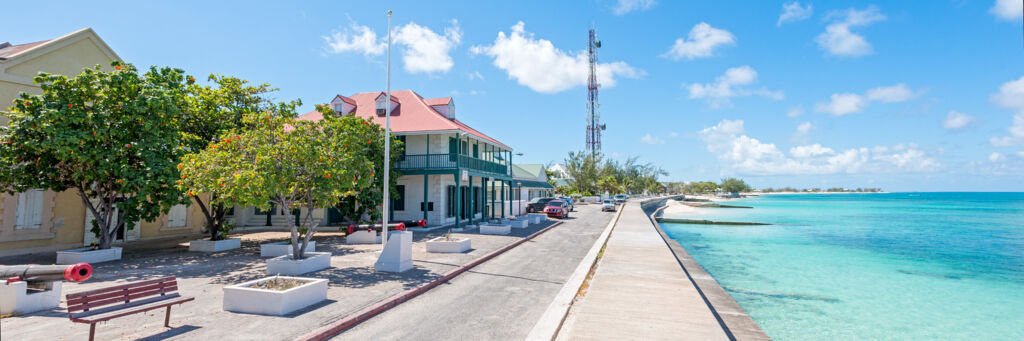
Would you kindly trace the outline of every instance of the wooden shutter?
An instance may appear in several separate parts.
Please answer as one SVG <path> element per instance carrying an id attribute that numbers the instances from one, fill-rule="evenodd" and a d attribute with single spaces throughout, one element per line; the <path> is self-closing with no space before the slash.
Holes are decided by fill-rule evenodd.
<path id="1" fill-rule="evenodd" d="M 171 208 L 167 214 L 167 227 L 183 227 L 186 225 L 187 211 L 187 207 L 184 205 L 176 205 L 171 207 Z"/>
<path id="2" fill-rule="evenodd" d="M 35 229 L 41 227 L 42 218 L 43 194 L 42 190 L 35 189 L 24 192 L 18 194 L 18 204 L 16 214 L 16 220 L 15 229 Z"/>

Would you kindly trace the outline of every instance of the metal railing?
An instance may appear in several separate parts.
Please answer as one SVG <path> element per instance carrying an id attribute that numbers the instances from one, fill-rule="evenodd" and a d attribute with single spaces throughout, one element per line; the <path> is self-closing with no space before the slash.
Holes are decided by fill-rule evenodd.
<path id="1" fill-rule="evenodd" d="M 499 174 L 508 174 L 508 169 L 506 165 L 465 155 L 449 154 L 428 154 L 406 155 L 394 164 L 395 170 L 444 170 L 448 169 L 453 170 L 458 166 L 459 167 L 485 172 Z"/>

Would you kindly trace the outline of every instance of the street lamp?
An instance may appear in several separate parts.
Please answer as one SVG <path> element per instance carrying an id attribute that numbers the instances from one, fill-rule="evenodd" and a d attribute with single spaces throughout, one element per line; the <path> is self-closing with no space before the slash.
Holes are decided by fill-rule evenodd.
<path id="1" fill-rule="evenodd" d="M 522 188 L 522 183 L 521 181 L 517 181 L 518 193 L 517 193 L 519 204 L 520 211 L 519 209 L 520 216 L 521 215 L 523 215 L 523 209 Z"/>

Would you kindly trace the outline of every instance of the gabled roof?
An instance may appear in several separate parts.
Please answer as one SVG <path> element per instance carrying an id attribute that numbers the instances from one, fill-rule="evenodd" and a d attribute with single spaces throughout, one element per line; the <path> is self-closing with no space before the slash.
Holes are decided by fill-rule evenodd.
<path id="1" fill-rule="evenodd" d="M 344 102 L 351 105 L 356 106 L 357 104 L 354 100 L 348 97 L 341 95 L 337 95 L 334 99 L 340 99 Z M 332 101 L 333 102 L 335 100 L 332 100 Z"/>
<path id="2" fill-rule="evenodd" d="M 400 104 L 392 112 L 390 123 L 391 131 L 398 133 L 433 132 L 452 132 L 459 131 L 467 133 L 477 138 L 511 150 L 508 146 L 470 127 L 461 121 L 454 119 L 449 119 L 435 110 L 420 96 L 411 90 L 398 90 L 391 93 L 393 100 Z M 349 97 L 357 103 L 355 115 L 364 118 L 370 118 L 377 124 L 384 125 L 386 117 L 376 116 L 375 102 L 384 92 L 367 92 L 355 94 Z M 322 114 L 317 111 L 313 111 L 298 117 L 302 120 L 319 120 L 323 118 Z"/>
<path id="3" fill-rule="evenodd" d="M 452 97 L 443 97 L 441 98 L 437 98 L 425 99 L 424 102 L 428 105 L 430 106 L 447 105 L 452 101 Z"/>
<path id="4" fill-rule="evenodd" d="M 13 57 L 23 52 L 48 42 L 52 40 L 44 40 L 42 41 L 15 45 L 11 45 L 9 42 L 0 43 L 0 60 L 5 60 Z"/>
<path id="5" fill-rule="evenodd" d="M 538 179 L 542 178 L 546 179 L 546 174 L 544 171 L 544 165 L 540 164 L 513 164 L 513 174 L 515 178 L 521 178 Z"/>

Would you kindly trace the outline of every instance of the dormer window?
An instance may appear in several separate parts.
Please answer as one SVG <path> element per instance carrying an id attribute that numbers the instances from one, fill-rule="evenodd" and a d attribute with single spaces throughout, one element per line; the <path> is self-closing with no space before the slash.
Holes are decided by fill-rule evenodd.
<path id="1" fill-rule="evenodd" d="M 387 111 L 387 107 L 386 106 L 388 102 L 390 102 L 392 115 L 394 115 L 397 104 L 394 100 L 390 101 L 386 101 L 386 95 L 382 94 L 378 96 L 375 102 L 375 109 L 376 115 L 382 117 L 386 115 Z"/>

